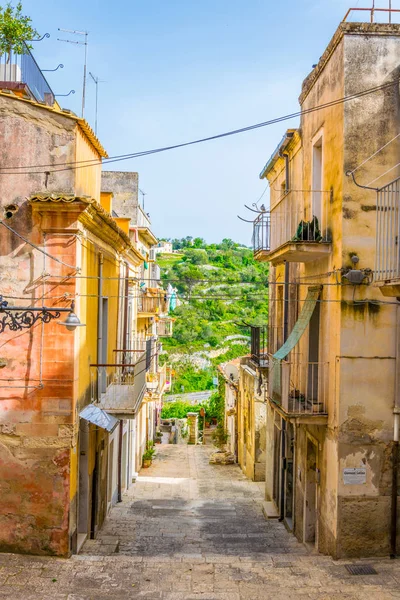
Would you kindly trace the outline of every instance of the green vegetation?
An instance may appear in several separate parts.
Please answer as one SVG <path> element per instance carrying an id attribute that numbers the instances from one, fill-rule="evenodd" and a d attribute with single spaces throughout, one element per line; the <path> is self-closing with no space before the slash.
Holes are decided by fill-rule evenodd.
<path id="1" fill-rule="evenodd" d="M 14 9 L 10 2 L 4 8 L 0 6 L 0 55 L 5 54 L 10 55 L 11 51 L 17 54 L 23 54 L 25 51 L 25 43 L 30 50 L 33 47 L 27 42 L 39 36 L 37 31 L 31 26 L 31 18 L 22 14 L 22 5 L 19 1 Z"/>
<path id="2" fill-rule="evenodd" d="M 187 237 L 180 240 L 173 240 L 173 248 L 180 253 L 159 255 L 157 259 L 165 286 L 169 283 L 177 288 L 181 303 L 174 311 L 173 337 L 163 339 L 163 347 L 166 352 L 163 359 L 171 363 L 175 372 L 172 393 L 187 392 L 212 389 L 217 365 L 248 353 L 250 337 L 249 325 L 266 326 L 268 318 L 268 269 L 266 264 L 254 261 L 252 250 L 225 238 L 220 244 L 206 244 L 202 238 Z"/>
<path id="3" fill-rule="evenodd" d="M 171 393 L 176 394 L 194 392 L 200 390 L 209 390 L 213 389 L 213 374 L 210 368 L 206 369 L 197 369 L 186 357 L 185 359 L 174 364 L 174 374 L 172 378 L 172 384 Z"/>
<path id="4" fill-rule="evenodd" d="M 147 441 L 146 444 L 146 449 L 143 455 L 142 460 L 145 461 L 150 461 L 152 460 L 155 453 L 154 444 L 154 442 L 152 441 Z"/>
<path id="5" fill-rule="evenodd" d="M 184 401 L 180 400 L 173 402 L 164 403 L 161 414 L 161 419 L 168 419 L 175 418 L 182 419 L 186 418 L 188 412 L 195 412 L 199 413 L 202 408 L 204 408 L 206 420 L 208 419 L 215 418 L 220 420 L 223 416 L 223 411 L 224 399 L 219 392 L 215 392 L 208 401 L 194 405 Z"/>

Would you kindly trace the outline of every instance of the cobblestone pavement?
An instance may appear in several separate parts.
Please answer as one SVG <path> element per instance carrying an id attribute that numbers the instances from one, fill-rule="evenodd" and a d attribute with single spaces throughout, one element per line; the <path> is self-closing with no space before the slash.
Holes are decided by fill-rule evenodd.
<path id="1" fill-rule="evenodd" d="M 142 470 L 138 481 L 125 496 L 123 502 L 114 508 L 97 540 L 86 542 L 82 553 L 68 560 L 0 554 L 0 599 L 26 600 L 121 600 L 141 598 L 149 600 L 300 600 L 378 600 L 400 599 L 400 562 L 381 559 L 357 562 L 373 564 L 378 575 L 354 576 L 349 574 L 344 565 L 354 561 L 334 561 L 328 557 L 311 554 L 278 522 L 264 520 L 261 510 L 264 485 L 247 481 L 237 466 L 212 466 L 208 464 L 209 447 L 158 446 L 158 456 L 150 469 Z"/>

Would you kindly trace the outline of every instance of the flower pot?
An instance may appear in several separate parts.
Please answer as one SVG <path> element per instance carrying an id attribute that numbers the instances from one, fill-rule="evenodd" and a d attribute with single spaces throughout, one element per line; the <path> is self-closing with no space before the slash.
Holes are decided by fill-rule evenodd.
<path id="1" fill-rule="evenodd" d="M 151 466 L 152 462 L 152 460 L 150 459 L 143 459 L 143 467 L 145 468 L 149 468 Z"/>

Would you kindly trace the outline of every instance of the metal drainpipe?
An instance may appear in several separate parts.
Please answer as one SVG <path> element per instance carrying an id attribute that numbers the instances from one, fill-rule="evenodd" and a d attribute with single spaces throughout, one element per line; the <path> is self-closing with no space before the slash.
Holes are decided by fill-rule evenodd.
<path id="1" fill-rule="evenodd" d="M 289 315 L 289 263 L 285 261 L 284 282 L 284 323 L 283 340 L 285 343 L 288 337 Z"/>
<path id="2" fill-rule="evenodd" d="M 128 309 L 129 279 L 128 281 L 129 273 L 129 268 L 128 263 L 125 263 L 124 307 L 123 336 L 122 345 L 123 343 L 123 350 L 127 350 L 128 322 Z M 117 501 L 122 503 L 122 459 L 123 437 L 123 419 L 121 419 L 119 425 L 119 433 L 118 456 L 118 497 Z M 126 352 L 123 355 L 123 362 L 125 365 L 126 357 Z"/>
<path id="3" fill-rule="evenodd" d="M 394 428 L 392 454 L 392 484 L 391 507 L 391 551 L 390 556 L 392 559 L 396 558 L 397 548 L 397 507 L 398 499 L 397 495 L 398 479 L 398 463 L 399 441 L 400 415 L 400 306 L 396 306 L 396 344 L 395 399 L 393 412 L 394 416 Z"/>

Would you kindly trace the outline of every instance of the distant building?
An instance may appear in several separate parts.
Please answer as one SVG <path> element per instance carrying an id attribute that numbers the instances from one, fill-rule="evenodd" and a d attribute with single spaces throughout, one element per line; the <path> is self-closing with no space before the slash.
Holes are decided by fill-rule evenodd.
<path id="1" fill-rule="evenodd" d="M 153 439 L 166 378 L 166 367 L 158 366 L 159 335 L 171 335 L 172 322 L 166 315 L 167 298 L 159 283 L 159 270 L 151 256 L 151 248 L 157 243 L 148 219 L 137 203 L 137 173 L 105 175 L 102 187 L 101 161 L 107 154 L 87 122 L 69 111 L 61 109 L 29 50 L 24 58 L 31 67 L 21 71 L 17 57 L 11 56 L 6 69 L 0 69 L 0 138 L 2 142 L 0 166 L 46 165 L 13 174 L 2 172 L 0 191 L 1 222 L 0 227 L 0 365 L 0 551 L 67 556 L 78 551 L 87 537 L 95 538 L 111 507 L 131 484 L 141 466 L 145 442 Z M 165 328 L 158 333 L 158 324 L 165 321 Z"/>
<path id="2" fill-rule="evenodd" d="M 165 241 L 159 241 L 157 245 L 153 248 L 153 252 L 155 257 L 159 254 L 171 254 L 173 251 L 173 246 L 171 242 Z"/>

